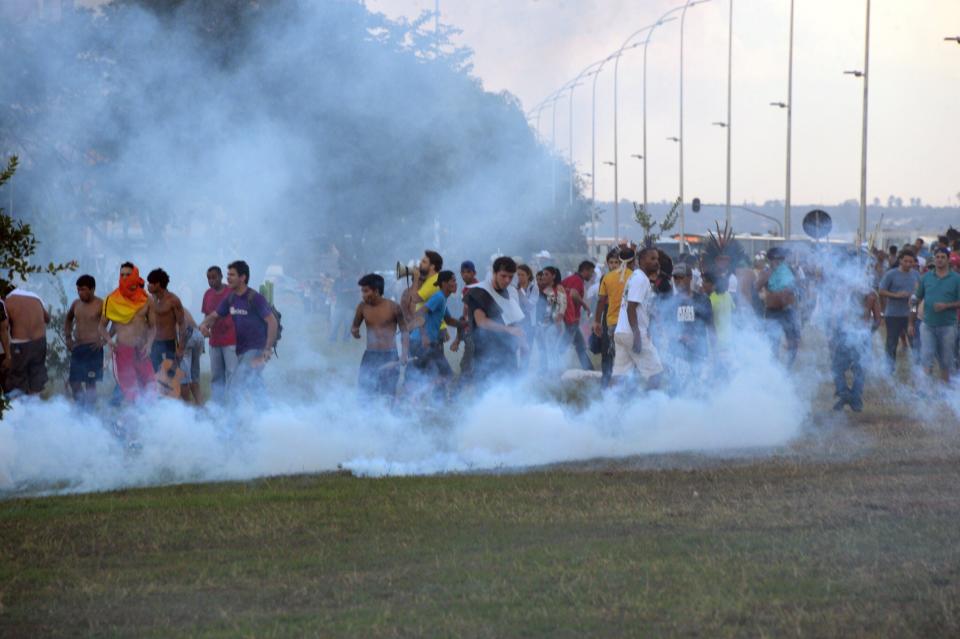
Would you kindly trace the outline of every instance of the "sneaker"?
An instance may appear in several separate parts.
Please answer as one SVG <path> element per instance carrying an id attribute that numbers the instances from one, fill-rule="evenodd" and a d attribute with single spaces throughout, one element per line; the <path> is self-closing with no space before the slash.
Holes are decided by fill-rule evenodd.
<path id="1" fill-rule="evenodd" d="M 852 411 L 856 413 L 860 413 L 863 409 L 864 405 L 862 399 L 856 398 L 849 402 L 851 407 Z"/>

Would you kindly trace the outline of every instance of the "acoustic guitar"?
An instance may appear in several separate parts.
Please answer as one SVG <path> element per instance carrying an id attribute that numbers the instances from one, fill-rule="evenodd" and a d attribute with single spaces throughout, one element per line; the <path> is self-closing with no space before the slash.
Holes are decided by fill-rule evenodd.
<path id="1" fill-rule="evenodd" d="M 181 398 L 181 386 L 185 373 L 178 365 L 176 361 L 172 359 L 165 358 L 156 374 L 156 378 L 159 394 L 164 397 L 177 399 Z"/>

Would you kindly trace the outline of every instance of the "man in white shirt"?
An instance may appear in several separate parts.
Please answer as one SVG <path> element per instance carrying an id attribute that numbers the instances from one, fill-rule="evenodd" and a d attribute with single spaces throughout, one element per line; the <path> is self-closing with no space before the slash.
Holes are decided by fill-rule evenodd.
<path id="1" fill-rule="evenodd" d="M 639 267 L 633 273 L 628 281 L 614 336 L 615 346 L 615 356 L 612 373 L 614 378 L 620 379 L 635 370 L 642 376 L 648 389 L 656 388 L 659 381 L 658 377 L 663 369 L 658 353 L 650 337 L 649 325 L 655 297 L 649 277 L 659 271 L 659 258 L 657 250 L 653 248 L 646 248 L 641 250 L 638 257 Z"/>

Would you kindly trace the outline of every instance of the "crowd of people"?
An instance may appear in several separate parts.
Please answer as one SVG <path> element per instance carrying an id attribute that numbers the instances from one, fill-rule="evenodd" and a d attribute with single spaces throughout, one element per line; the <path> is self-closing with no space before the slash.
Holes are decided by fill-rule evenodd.
<path id="1" fill-rule="evenodd" d="M 96 294 L 96 278 L 86 273 L 76 279 L 77 296 L 65 314 L 62 332 L 69 355 L 69 387 L 74 401 L 91 409 L 97 402 L 97 384 L 103 381 L 105 356 L 110 358 L 115 379 L 112 402 L 118 405 L 130 404 L 148 396 L 162 394 L 200 405 L 200 359 L 209 339 L 212 399 L 224 402 L 229 391 L 258 394 L 262 369 L 271 356 L 279 333 L 278 315 L 269 300 L 248 286 L 251 269 L 243 260 L 228 264 L 225 284 L 221 267 L 211 265 L 206 274 L 209 289 L 204 293 L 199 324 L 177 295 L 169 291 L 170 276 L 160 267 L 149 272 L 144 282 L 136 265 L 127 261 L 120 266 L 118 286 L 103 299 Z M 0 365 L 0 383 L 7 398 L 41 394 L 47 383 L 47 328 L 52 318 L 40 295 L 19 285 L 7 294 L 0 304 L 0 345 L 4 348 Z"/>
<path id="2" fill-rule="evenodd" d="M 957 366 L 960 343 L 957 331 L 960 301 L 960 241 L 952 248 L 945 236 L 926 248 L 921 240 L 905 248 L 859 253 L 826 245 L 808 245 L 804 252 L 778 245 L 749 259 L 719 242 L 709 251 L 672 260 L 663 250 L 624 243 L 609 252 L 603 266 L 584 260 L 566 278 L 555 265 L 534 269 L 505 256 L 496 258 L 482 281 L 472 260 L 461 263 L 460 282 L 453 271 L 443 269 L 443 256 L 427 250 L 398 300 L 385 297 L 385 278 L 372 272 L 359 280 L 361 296 L 350 331 L 358 340 L 365 324 L 368 344 L 360 365 L 359 387 L 392 402 L 399 396 L 398 385 L 433 386 L 435 398 L 449 397 L 466 385 L 484 385 L 532 368 L 542 375 L 560 374 L 571 379 L 598 377 L 603 387 L 639 387 L 675 393 L 694 392 L 712 379 L 720 379 L 733 360 L 737 334 L 753 330 L 767 337 L 773 354 L 788 369 L 795 365 L 804 327 L 813 320 L 825 334 L 836 397 L 835 410 L 862 411 L 866 361 L 872 352 L 873 333 L 884 328 L 888 373 L 894 373 L 898 351 L 911 350 L 914 363 L 947 382 Z M 458 376 L 447 358 L 446 343 L 451 353 L 462 351 Z M 580 369 L 565 370 L 571 349 Z M 463 313 L 449 311 L 459 297 Z M 599 372 L 590 354 L 599 355 Z"/>
<path id="3" fill-rule="evenodd" d="M 357 340 L 365 326 L 366 348 L 360 364 L 359 389 L 392 404 L 406 385 L 432 389 L 427 396 L 442 401 L 471 386 L 484 386 L 528 370 L 547 378 L 598 378 L 602 387 L 660 389 L 672 393 L 694 392 L 726 372 L 736 356 L 737 336 L 751 330 L 768 336 L 773 354 L 788 368 L 795 364 L 805 324 L 815 320 L 825 333 L 837 400 L 834 409 L 862 410 L 865 378 L 874 332 L 883 327 L 888 374 L 895 371 L 898 353 L 912 352 L 910 362 L 947 383 L 960 360 L 960 240 L 944 236 L 926 247 L 922 239 L 907 247 L 856 253 L 816 245 L 801 253 L 779 245 L 749 260 L 734 242 L 715 241 L 711 249 L 674 259 L 660 249 L 623 242 L 608 253 L 602 266 L 585 259 L 566 278 L 557 266 L 520 264 L 508 255 L 494 258 L 482 280 L 473 261 L 461 262 L 458 279 L 437 251 L 427 250 L 398 295 L 388 295 L 385 277 L 371 272 L 358 281 L 360 300 L 348 329 Z M 98 298 L 94 276 L 82 275 L 76 279 L 77 297 L 67 310 L 61 331 L 69 354 L 69 389 L 77 404 L 93 408 L 108 356 L 116 382 L 111 401 L 121 406 L 158 393 L 201 404 L 200 353 L 209 352 L 212 400 L 223 403 L 231 391 L 262 395 L 262 370 L 273 354 L 280 332 L 279 315 L 269 300 L 249 286 L 250 267 L 240 259 L 228 265 L 225 278 L 220 266 L 209 267 L 199 323 L 169 287 L 170 278 L 162 268 L 151 270 L 144 281 L 133 262 L 121 264 L 117 288 Z M 47 383 L 47 329 L 52 317 L 39 295 L 21 286 L 10 291 L 0 303 L 0 383 L 7 397 L 41 393 Z M 452 352 L 461 355 L 457 372 L 447 358 Z M 566 366 L 572 350 L 577 366 Z"/>

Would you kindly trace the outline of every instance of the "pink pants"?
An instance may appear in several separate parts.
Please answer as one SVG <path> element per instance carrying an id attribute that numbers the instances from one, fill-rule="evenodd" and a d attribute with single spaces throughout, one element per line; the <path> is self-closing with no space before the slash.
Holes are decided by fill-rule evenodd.
<path id="1" fill-rule="evenodd" d="M 155 374 L 149 357 L 142 357 L 136 348 L 124 345 L 117 345 L 113 352 L 113 363 L 115 376 L 125 400 L 132 402 L 143 394 L 152 390 L 154 386 Z"/>

